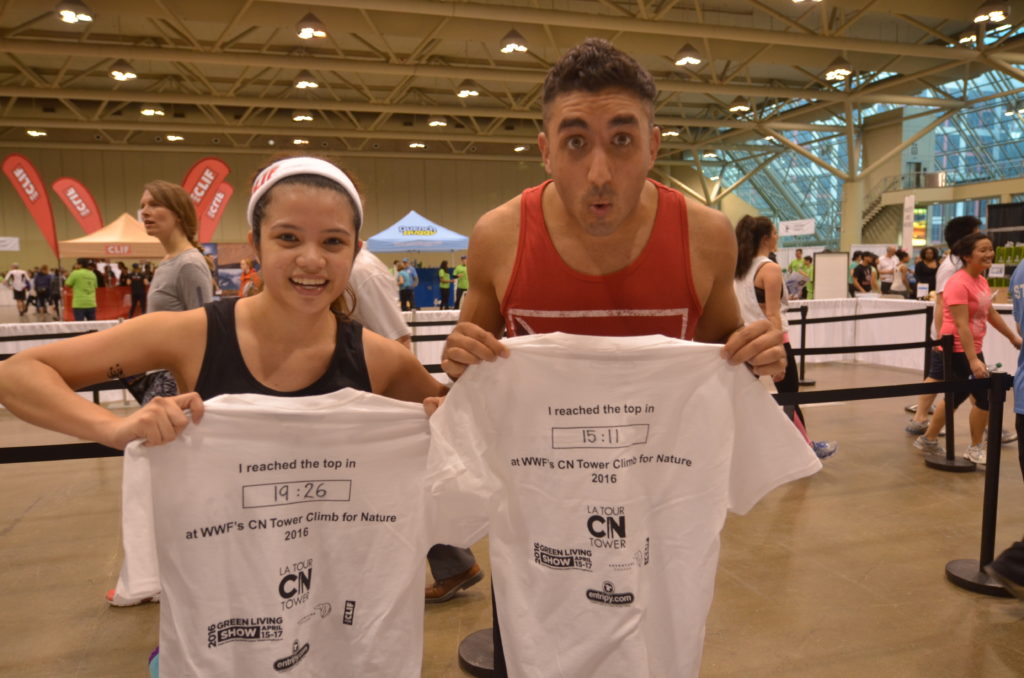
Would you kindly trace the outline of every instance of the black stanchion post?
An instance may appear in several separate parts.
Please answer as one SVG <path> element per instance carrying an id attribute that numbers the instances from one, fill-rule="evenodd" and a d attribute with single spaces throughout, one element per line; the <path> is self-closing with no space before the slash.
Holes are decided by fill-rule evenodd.
<path id="1" fill-rule="evenodd" d="M 951 560 L 946 566 L 946 575 L 951 582 L 965 589 L 990 596 L 1010 597 L 1010 593 L 982 569 L 993 561 L 994 555 L 1001 451 L 1001 435 L 990 435 L 987 444 L 987 448 L 980 556 L 978 560 L 968 559 Z M 1006 391 L 1012 387 L 1012 378 L 1006 373 L 993 373 L 990 380 L 989 391 L 990 414 L 989 431 L 1001 431 Z"/>
<path id="2" fill-rule="evenodd" d="M 925 339 L 926 345 L 924 349 L 923 378 L 927 378 L 929 373 L 931 345 L 932 344 L 931 335 L 931 329 L 934 315 L 934 306 L 928 306 L 925 310 L 925 316 L 926 320 L 925 329 Z"/>
<path id="3" fill-rule="evenodd" d="M 801 318 L 801 350 L 799 370 L 799 385 L 804 386 L 815 386 L 816 380 L 807 380 L 805 377 L 805 355 L 803 351 L 807 348 L 806 339 L 807 318 L 809 310 L 806 305 L 802 305 L 799 310 Z"/>
<path id="4" fill-rule="evenodd" d="M 926 454 L 924 461 L 927 466 L 934 469 L 953 472 L 969 472 L 975 470 L 975 464 L 965 459 L 956 457 L 954 446 L 954 409 L 952 405 L 955 395 L 951 389 L 952 373 L 953 335 L 943 335 L 940 340 L 943 352 L 943 380 L 948 385 L 944 395 L 945 403 L 946 450 L 945 454 L 933 453 Z"/>

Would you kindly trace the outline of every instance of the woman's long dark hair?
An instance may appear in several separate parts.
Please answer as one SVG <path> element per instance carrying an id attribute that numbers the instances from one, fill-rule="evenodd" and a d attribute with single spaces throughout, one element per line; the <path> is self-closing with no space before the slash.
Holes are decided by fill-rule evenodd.
<path id="1" fill-rule="evenodd" d="M 736 227 L 735 232 L 738 246 L 735 279 L 742 279 L 750 268 L 763 239 L 771 236 L 774 226 L 769 218 L 761 216 L 755 217 L 750 215 L 746 215 L 741 218 Z"/>

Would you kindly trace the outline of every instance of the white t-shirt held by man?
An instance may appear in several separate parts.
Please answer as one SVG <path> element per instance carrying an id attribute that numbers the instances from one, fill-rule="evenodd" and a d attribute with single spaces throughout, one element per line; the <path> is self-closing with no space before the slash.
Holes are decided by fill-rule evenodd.
<path id="1" fill-rule="evenodd" d="M 745 366 L 731 366 L 719 356 L 721 347 L 655 336 L 620 338 L 547 334 L 507 339 L 511 357 L 474 366 L 457 382 L 430 422 L 432 436 L 428 480 L 436 507 L 440 542 L 468 546 L 489 530 L 494 589 L 509 675 L 532 678 L 563 678 L 583 676 L 665 676 L 695 678 L 699 670 L 705 621 L 712 600 L 720 534 L 727 511 L 744 514 L 775 486 L 816 472 L 822 466 L 791 422 Z"/>

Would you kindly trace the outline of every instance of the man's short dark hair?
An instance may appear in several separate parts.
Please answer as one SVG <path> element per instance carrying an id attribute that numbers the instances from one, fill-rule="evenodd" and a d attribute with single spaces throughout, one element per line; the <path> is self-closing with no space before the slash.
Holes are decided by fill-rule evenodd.
<path id="1" fill-rule="evenodd" d="M 981 220 L 974 216 L 968 215 L 953 218 L 947 224 L 944 231 L 944 237 L 947 245 L 951 250 L 958 240 L 978 230 L 981 225 Z"/>
<path id="2" fill-rule="evenodd" d="M 653 122 L 653 105 L 658 91 L 651 74 L 632 57 L 616 48 L 608 41 L 598 38 L 589 38 L 564 54 L 550 69 L 544 82 L 543 99 L 546 120 L 548 107 L 557 96 L 574 91 L 595 93 L 608 89 L 623 89 L 633 94 L 647 105 Z"/>

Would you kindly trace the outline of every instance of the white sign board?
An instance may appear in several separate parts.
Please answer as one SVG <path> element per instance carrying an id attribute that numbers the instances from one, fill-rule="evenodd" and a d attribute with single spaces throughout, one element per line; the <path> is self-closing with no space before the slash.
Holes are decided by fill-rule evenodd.
<path id="1" fill-rule="evenodd" d="M 902 247 L 909 252 L 913 245 L 914 212 L 916 203 L 915 196 L 912 194 L 904 197 L 903 212 Z"/>
<path id="2" fill-rule="evenodd" d="M 988 275 L 989 278 L 1001 277 L 1005 277 L 1006 273 L 1005 268 L 1005 264 L 992 264 L 989 270 Z"/>
<path id="3" fill-rule="evenodd" d="M 803 235 L 814 235 L 816 230 L 815 219 L 808 219 L 785 221 L 780 221 L 778 225 L 778 232 L 781 237 Z"/>
<path id="4" fill-rule="evenodd" d="M 0 251 L 20 251 L 20 237 L 0 237 Z"/>

